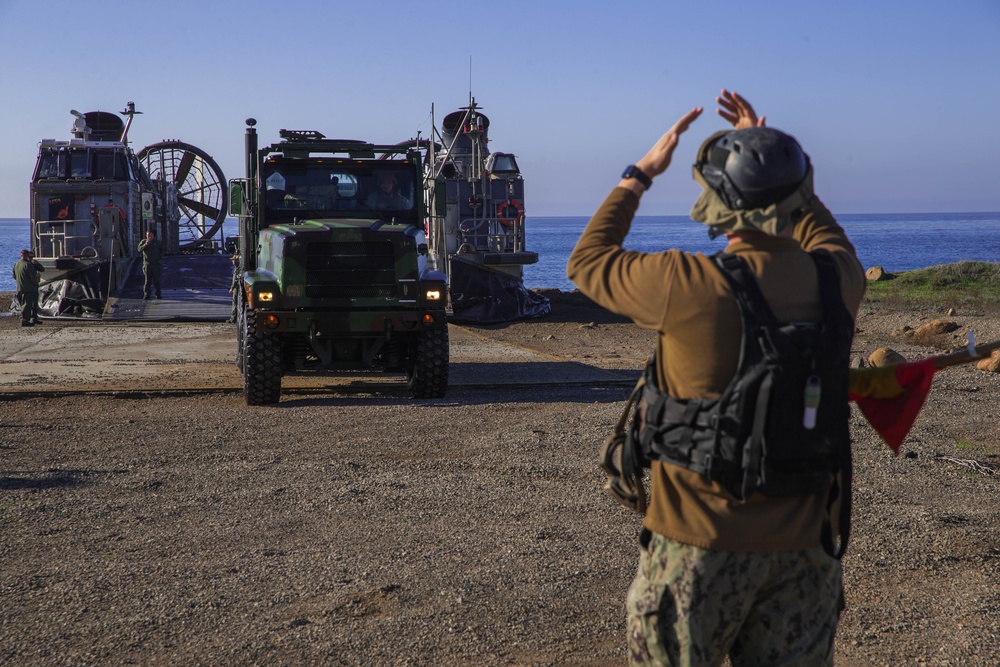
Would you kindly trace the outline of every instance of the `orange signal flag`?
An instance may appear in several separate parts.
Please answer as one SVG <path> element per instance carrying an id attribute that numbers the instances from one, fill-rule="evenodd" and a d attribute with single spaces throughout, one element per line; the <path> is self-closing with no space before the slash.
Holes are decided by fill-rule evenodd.
<path id="1" fill-rule="evenodd" d="M 1000 350 L 1000 341 L 975 346 L 970 332 L 970 347 L 957 352 L 929 357 L 915 362 L 907 362 L 880 367 L 851 370 L 849 380 L 849 398 L 856 403 L 868 421 L 892 450 L 897 454 L 902 443 L 909 432 L 929 392 L 934 373 L 943 368 L 975 361 L 989 356 L 996 350 Z"/>
<path id="2" fill-rule="evenodd" d="M 855 402 L 868 421 L 892 450 L 897 454 L 902 443 L 911 429 L 928 395 L 934 374 L 937 369 L 934 356 L 917 362 L 907 362 L 881 367 L 850 370 L 849 398 Z"/>

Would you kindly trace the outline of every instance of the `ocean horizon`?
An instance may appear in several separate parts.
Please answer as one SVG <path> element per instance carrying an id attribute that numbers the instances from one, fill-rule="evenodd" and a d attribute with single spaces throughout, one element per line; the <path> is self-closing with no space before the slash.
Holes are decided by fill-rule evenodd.
<path id="1" fill-rule="evenodd" d="M 983 213 L 879 214 L 843 214 L 836 217 L 856 247 L 859 259 L 864 267 L 879 266 L 890 272 L 899 272 L 964 261 L 1000 262 L 1000 212 Z M 569 255 L 590 216 L 527 216 L 525 223 L 527 249 L 539 254 L 539 262 L 525 267 L 524 280 L 526 286 L 533 289 L 555 288 L 568 292 L 576 288 L 566 277 L 565 270 Z M 631 250 L 655 252 L 673 248 L 709 254 L 724 248 L 725 238 L 709 239 L 706 227 L 683 216 L 636 216 L 624 246 Z M 27 218 L 0 218 L 0 265 L 13 266 L 21 249 L 29 246 Z M 14 282 L 10 270 L 0 270 L 0 291 L 15 291 Z M 236 220 L 231 218 L 224 225 L 225 236 L 236 235 Z"/>

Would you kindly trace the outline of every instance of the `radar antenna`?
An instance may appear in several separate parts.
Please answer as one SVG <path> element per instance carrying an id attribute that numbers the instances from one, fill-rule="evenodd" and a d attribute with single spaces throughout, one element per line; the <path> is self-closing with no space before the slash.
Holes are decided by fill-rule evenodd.
<path id="1" fill-rule="evenodd" d="M 134 115 L 140 115 L 144 112 L 136 111 L 135 108 L 135 103 L 132 101 L 128 101 L 125 110 L 119 113 L 128 118 L 122 133 L 120 141 L 127 145 L 127 137 Z"/>

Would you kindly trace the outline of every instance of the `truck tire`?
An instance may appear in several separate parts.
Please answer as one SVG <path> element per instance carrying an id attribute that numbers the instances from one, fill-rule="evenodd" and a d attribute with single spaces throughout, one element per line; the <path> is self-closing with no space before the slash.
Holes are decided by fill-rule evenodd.
<path id="1" fill-rule="evenodd" d="M 413 365 L 409 372 L 408 387 L 413 398 L 444 398 L 448 384 L 449 360 L 449 341 L 447 328 L 439 330 L 420 331 L 417 335 Z"/>
<path id="2" fill-rule="evenodd" d="M 276 403 L 280 400 L 281 386 L 281 351 L 278 337 L 256 331 L 255 318 L 252 311 L 247 311 L 244 325 L 243 367 L 243 382 L 245 399 L 248 405 L 259 405 Z"/>

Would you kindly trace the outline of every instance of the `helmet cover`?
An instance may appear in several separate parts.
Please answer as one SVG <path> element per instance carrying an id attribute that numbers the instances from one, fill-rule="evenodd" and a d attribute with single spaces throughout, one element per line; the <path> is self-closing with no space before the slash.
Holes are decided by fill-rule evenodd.
<path id="1" fill-rule="evenodd" d="M 775 235 L 783 231 L 790 221 L 791 214 L 812 200 L 812 171 L 809 159 L 794 138 L 773 128 L 756 127 L 716 133 L 702 144 L 693 168 L 694 179 L 705 189 L 692 209 L 691 218 L 712 226 L 712 235 L 740 229 L 751 229 Z"/>

